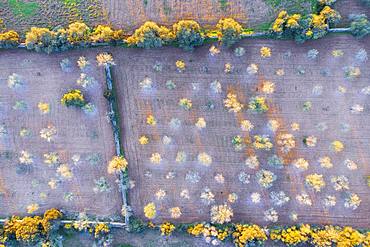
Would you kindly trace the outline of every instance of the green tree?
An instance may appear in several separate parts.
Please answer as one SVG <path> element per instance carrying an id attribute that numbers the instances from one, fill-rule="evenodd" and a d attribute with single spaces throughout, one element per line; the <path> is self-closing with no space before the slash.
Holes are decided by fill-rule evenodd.
<path id="1" fill-rule="evenodd" d="M 350 18 L 352 21 L 350 26 L 350 30 L 353 36 L 357 37 L 358 38 L 362 38 L 369 34 L 370 34 L 370 23 L 366 15 L 362 14 L 360 15 L 354 15 L 350 16 Z"/>

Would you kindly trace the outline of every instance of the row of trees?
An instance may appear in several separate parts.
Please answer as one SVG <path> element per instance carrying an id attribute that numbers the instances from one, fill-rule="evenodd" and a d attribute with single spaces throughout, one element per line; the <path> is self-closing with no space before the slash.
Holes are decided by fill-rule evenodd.
<path id="1" fill-rule="evenodd" d="M 66 28 L 57 27 L 51 30 L 47 28 L 32 27 L 31 30 L 26 33 L 24 41 L 27 49 L 46 52 L 47 53 L 64 51 L 76 46 L 88 46 L 94 43 L 108 42 L 113 43 L 120 41 L 129 46 L 134 46 L 144 48 L 155 48 L 170 44 L 178 46 L 188 51 L 194 50 L 194 47 L 202 45 L 206 38 L 211 38 L 218 39 L 226 46 L 230 46 L 236 43 L 240 39 L 243 32 L 247 33 L 243 27 L 237 22 L 231 18 L 226 18 L 220 20 L 216 26 L 217 29 L 208 31 L 203 29 L 196 21 L 190 20 L 183 20 L 176 23 L 172 26 L 172 29 L 162 26 L 150 21 L 146 22 L 140 27 L 130 36 L 125 36 L 122 30 L 113 30 L 110 26 L 100 25 L 92 29 L 84 23 L 76 22 L 71 24 Z M 9 48 L 17 46 L 21 42 L 20 35 L 16 32 L 12 30 L 0 34 L 0 48 Z"/>
<path id="2" fill-rule="evenodd" d="M 165 45 L 173 45 L 181 47 L 185 50 L 190 51 L 204 43 L 206 39 L 219 40 L 224 46 L 229 47 L 233 45 L 245 35 L 251 34 L 253 32 L 244 28 L 238 22 L 231 18 L 220 19 L 214 30 L 204 30 L 196 21 L 190 20 L 183 20 L 176 23 L 170 28 L 162 26 L 150 21 L 146 22 L 140 27 L 130 36 L 125 36 L 122 30 L 113 30 L 110 26 L 100 25 L 92 29 L 84 23 L 76 22 L 71 24 L 66 28 L 62 28 L 58 27 L 52 30 L 45 28 L 33 27 L 25 34 L 25 44 L 27 49 L 49 53 L 53 52 L 64 51 L 77 46 L 88 46 L 94 43 L 99 43 L 103 42 L 116 43 L 119 41 L 128 46 L 144 48 L 154 48 L 161 47 Z M 340 19 L 340 14 L 329 6 L 325 4 L 317 14 L 312 14 L 305 16 L 298 14 L 289 14 L 285 11 L 281 11 L 276 19 L 273 23 L 267 35 L 273 38 L 295 39 L 298 42 L 303 42 L 307 40 L 320 38 L 326 35 L 330 24 L 336 24 Z M 352 21 L 350 30 L 354 36 L 361 38 L 370 33 L 370 23 L 365 15 L 352 16 Z M 7 48 L 16 47 L 20 41 L 20 37 L 18 33 L 12 30 L 4 33 L 0 33 L 0 48 Z"/>
<path id="3" fill-rule="evenodd" d="M 321 11 L 316 14 L 311 14 L 307 16 L 302 16 L 299 14 L 294 14 L 290 15 L 285 11 L 281 11 L 276 19 L 272 25 L 271 32 L 273 37 L 280 38 L 287 38 L 294 39 L 298 42 L 303 42 L 307 40 L 320 38 L 326 35 L 328 31 L 329 24 L 336 24 L 341 18 L 340 14 L 329 6 L 324 6 Z"/>

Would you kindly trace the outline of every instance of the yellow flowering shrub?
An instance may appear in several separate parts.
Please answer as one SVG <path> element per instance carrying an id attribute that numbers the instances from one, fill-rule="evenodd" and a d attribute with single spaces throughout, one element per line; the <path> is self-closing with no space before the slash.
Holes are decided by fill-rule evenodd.
<path id="1" fill-rule="evenodd" d="M 139 142 L 141 145 L 145 145 L 149 143 L 149 138 L 146 136 L 144 135 L 139 138 Z"/>
<path id="2" fill-rule="evenodd" d="M 38 52 L 42 51 L 48 53 L 56 51 L 63 51 L 68 50 L 71 46 L 68 40 L 67 33 L 66 29 L 60 29 L 52 31 L 46 28 L 31 27 L 31 30 L 26 33 L 26 37 L 25 42 L 27 49 L 34 50 Z"/>
<path id="3" fill-rule="evenodd" d="M 98 66 L 104 66 L 111 65 L 115 65 L 115 63 L 113 57 L 110 53 L 104 52 L 103 53 L 99 53 L 96 57 L 96 59 Z"/>
<path id="4" fill-rule="evenodd" d="M 243 109 L 244 105 L 239 102 L 237 98 L 237 95 L 232 93 L 228 93 L 227 96 L 227 97 L 224 101 L 224 105 L 229 111 L 230 112 L 238 113 L 239 112 Z"/>
<path id="5" fill-rule="evenodd" d="M 41 227 L 41 223 L 42 219 L 40 216 L 28 217 L 21 218 L 16 216 L 12 216 L 10 219 L 5 222 L 4 229 L 4 234 L 5 236 L 9 236 L 14 235 L 16 240 L 27 241 L 31 241 L 44 232 Z"/>
<path id="6" fill-rule="evenodd" d="M 58 210 L 54 209 L 50 209 L 45 212 L 43 217 L 38 216 L 21 218 L 17 216 L 12 216 L 9 220 L 5 221 L 4 226 L 4 237 L 7 239 L 12 239 L 13 237 L 17 240 L 24 241 L 33 241 L 36 237 L 45 235 L 49 232 L 50 228 L 50 221 L 55 220 L 61 217 L 62 215 Z"/>
<path id="7" fill-rule="evenodd" d="M 241 37 L 243 30 L 242 26 L 232 18 L 223 18 L 225 19 L 220 19 L 216 26 L 216 28 L 219 33 L 219 38 L 222 42 L 222 44 L 228 47 L 229 47 L 237 42 Z"/>
<path id="8" fill-rule="evenodd" d="M 54 220 L 56 220 L 62 217 L 62 213 L 58 210 L 54 208 L 47 210 L 44 213 L 43 218 L 41 223 L 43 227 L 46 231 L 50 231 L 49 230 L 51 226 L 50 222 Z"/>
<path id="9" fill-rule="evenodd" d="M 356 246 L 360 246 L 365 240 L 365 235 L 361 234 L 360 232 L 356 230 L 351 227 L 344 227 L 339 233 L 337 238 L 336 243 L 338 247 Z"/>
<path id="10" fill-rule="evenodd" d="M 19 41 L 19 35 L 16 31 L 12 30 L 2 33 L 0 33 L 0 48 L 8 48 L 13 47 L 18 45 Z"/>
<path id="11" fill-rule="evenodd" d="M 298 20 L 299 21 L 301 19 L 301 15 L 299 14 L 292 14 L 294 15 L 290 15 L 287 19 L 286 23 L 286 27 L 290 28 L 294 28 L 299 26 Z"/>
<path id="12" fill-rule="evenodd" d="M 103 223 L 97 223 L 99 224 L 95 225 L 94 236 L 96 238 L 98 238 L 110 232 L 109 226 L 107 224 Z"/>
<path id="13" fill-rule="evenodd" d="M 329 6 L 326 6 L 321 10 L 320 15 L 323 16 L 326 20 L 330 21 L 334 19 L 338 19 L 340 18 L 340 14 Z"/>
<path id="14" fill-rule="evenodd" d="M 303 243 L 307 242 L 309 239 L 311 231 L 311 229 L 310 225 L 304 224 L 303 224 L 299 227 L 293 226 L 286 229 L 280 230 L 273 230 L 271 231 L 270 236 L 271 240 L 276 241 L 281 241 L 285 244 L 289 246 L 294 246 Z"/>
<path id="15" fill-rule="evenodd" d="M 134 34 L 127 38 L 125 41 L 131 46 L 135 45 L 142 48 L 151 48 L 160 47 L 167 42 L 173 39 L 174 38 L 174 34 L 167 28 L 163 26 L 159 26 L 154 22 L 150 21 L 146 21 L 142 26 L 135 30 Z"/>
<path id="16" fill-rule="evenodd" d="M 122 39 L 123 33 L 123 31 L 121 30 L 113 30 L 111 27 L 103 25 L 98 25 L 89 36 L 90 40 L 94 42 L 109 42 Z"/>
<path id="17" fill-rule="evenodd" d="M 290 15 L 284 10 L 283 10 L 279 12 L 278 16 L 274 22 L 273 23 L 271 28 L 273 32 L 278 33 L 279 33 L 283 32 L 285 28 L 295 28 L 299 27 L 299 20 L 301 19 L 301 15 L 300 14 L 296 14 Z"/>
<path id="18" fill-rule="evenodd" d="M 58 210 L 54 208 L 47 210 L 44 212 L 43 219 L 47 221 L 54 220 L 55 220 L 62 217 L 62 213 Z"/>
<path id="19" fill-rule="evenodd" d="M 180 106 L 186 110 L 190 110 L 192 107 L 192 101 L 190 99 L 186 98 L 181 98 L 179 101 L 179 106 Z"/>
<path id="20" fill-rule="evenodd" d="M 344 148 L 344 144 L 340 141 L 336 140 L 331 143 L 331 147 L 334 152 L 341 152 Z"/>
<path id="21" fill-rule="evenodd" d="M 273 144 L 271 142 L 269 137 L 264 135 L 255 135 L 254 138 L 253 147 L 257 149 L 261 149 L 270 150 L 273 146 Z"/>
<path id="22" fill-rule="evenodd" d="M 81 91 L 77 89 L 73 89 L 64 94 L 61 100 L 61 102 L 62 104 L 68 106 L 66 107 L 72 106 L 81 107 L 85 105 L 86 105 L 86 103 L 83 95 Z"/>
<path id="23" fill-rule="evenodd" d="M 46 114 L 50 112 L 50 105 L 47 103 L 43 102 L 39 102 L 38 105 L 39 111 L 40 109 L 41 114 Z"/>
<path id="24" fill-rule="evenodd" d="M 175 63 L 178 70 L 181 71 L 185 70 L 186 66 L 185 62 L 182 60 L 177 60 L 176 63 Z"/>
<path id="25" fill-rule="evenodd" d="M 90 28 L 84 23 L 80 22 L 74 22 L 69 25 L 67 30 L 68 40 L 71 44 L 82 42 L 86 42 L 89 41 Z"/>
<path id="26" fill-rule="evenodd" d="M 325 226 L 324 228 L 320 229 L 313 229 L 311 233 L 311 243 L 318 247 L 329 247 L 333 246 L 336 241 L 337 241 L 340 229 L 340 228 L 332 226 Z"/>
<path id="27" fill-rule="evenodd" d="M 164 223 L 160 225 L 161 236 L 162 235 L 168 236 L 171 235 L 174 230 L 175 230 L 175 226 L 169 222 L 164 222 Z"/>
<path id="28" fill-rule="evenodd" d="M 303 16 L 303 17 L 299 14 L 295 14 L 289 15 L 285 10 L 281 11 L 276 19 L 273 23 L 271 27 L 271 31 L 279 37 L 285 36 L 289 38 L 293 38 L 299 42 L 303 42 L 309 39 L 317 39 L 323 37 L 327 32 L 328 27 L 328 23 L 333 23 L 337 22 L 340 18 L 340 14 L 328 6 L 324 6 L 319 13 L 313 13 L 307 16 Z M 329 2 L 332 0 L 322 0 L 322 2 Z"/>
<path id="29" fill-rule="evenodd" d="M 261 57 L 265 58 L 270 57 L 271 57 L 271 49 L 268 47 L 263 47 L 260 49 L 260 53 Z"/>
<path id="30" fill-rule="evenodd" d="M 31 30 L 26 33 L 26 36 L 25 43 L 28 49 L 35 49 L 39 47 L 45 47 L 47 44 L 49 42 L 55 38 L 55 32 L 51 31 L 47 28 L 44 28 L 32 27 Z"/>
<path id="31" fill-rule="evenodd" d="M 256 97 L 252 97 L 249 102 L 248 107 L 252 112 L 260 113 L 264 113 L 264 112 L 268 111 L 269 108 L 266 102 L 266 98 L 261 96 L 254 96 Z"/>
<path id="32" fill-rule="evenodd" d="M 117 173 L 123 171 L 125 171 L 128 165 L 128 163 L 126 159 L 122 156 L 114 156 L 111 160 L 108 165 L 107 170 L 109 174 Z"/>
<path id="33" fill-rule="evenodd" d="M 147 116 L 146 122 L 148 125 L 152 125 L 152 126 L 156 125 L 156 120 L 153 115 L 148 115 L 150 116 Z"/>
<path id="34" fill-rule="evenodd" d="M 243 247 L 253 243 L 262 243 L 262 242 L 267 240 L 267 236 L 265 232 L 262 228 L 257 225 L 245 225 L 237 224 L 233 233 L 232 234 L 233 240 L 236 246 L 239 247 Z"/>
<path id="35" fill-rule="evenodd" d="M 320 192 L 321 190 L 321 188 L 325 187 L 325 183 L 326 184 L 323 178 L 323 175 L 321 174 L 313 173 L 315 174 L 310 174 L 306 176 L 305 180 L 306 184 L 313 188 L 316 192 Z"/>
<path id="36" fill-rule="evenodd" d="M 144 212 L 144 214 L 146 218 L 151 219 L 155 218 L 156 214 L 156 207 L 154 203 L 152 202 L 150 203 L 149 203 L 145 206 L 143 210 Z"/>
<path id="37" fill-rule="evenodd" d="M 188 227 L 187 232 L 192 235 L 194 236 L 198 236 L 203 233 L 204 227 L 204 225 L 202 224 L 196 224 L 196 225 Z"/>
<path id="38" fill-rule="evenodd" d="M 204 35 L 201 31 L 201 27 L 200 26 L 196 21 L 190 20 L 181 20 L 173 25 L 173 33 L 177 42 L 179 46 L 185 50 L 193 50 L 194 46 L 198 46 L 202 44 L 204 40 Z"/>

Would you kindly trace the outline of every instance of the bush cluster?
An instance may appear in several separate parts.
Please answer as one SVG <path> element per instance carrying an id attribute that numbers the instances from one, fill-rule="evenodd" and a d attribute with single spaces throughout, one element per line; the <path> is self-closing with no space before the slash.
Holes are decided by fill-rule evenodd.
<path id="1" fill-rule="evenodd" d="M 219 40 L 224 46 L 229 47 L 233 45 L 237 42 L 244 36 L 252 34 L 254 32 L 244 28 L 241 24 L 231 18 L 224 18 L 219 20 L 214 29 L 206 30 L 199 25 L 196 21 L 190 20 L 182 20 L 172 25 L 172 28 L 159 25 L 152 21 L 148 21 L 135 30 L 133 34 L 129 36 L 125 36 L 123 30 L 114 30 L 109 26 L 103 25 L 99 25 L 94 28 L 88 27 L 85 23 L 79 22 L 72 23 L 66 28 L 55 28 L 51 30 L 47 28 L 32 27 L 26 34 L 25 42 L 27 49 L 49 53 L 54 52 L 64 51 L 77 46 L 88 46 L 94 43 L 115 43 L 120 41 L 129 46 L 149 49 L 161 47 L 165 45 L 175 45 L 187 51 L 192 51 L 194 47 L 202 45 L 206 39 Z M 329 29 L 329 25 L 337 23 L 341 17 L 339 13 L 329 6 L 337 2 L 334 0 L 317 0 L 317 8 L 318 12 L 307 15 L 295 14 L 290 14 L 284 10 L 279 13 L 275 21 L 273 22 L 268 35 L 273 38 L 295 39 L 297 42 L 301 42 L 318 39 L 326 35 Z M 352 17 L 352 23 L 350 29 L 353 35 L 360 38 L 366 36 L 369 32 L 369 22 L 365 15 L 357 15 Z M 18 33 L 12 30 L 0 34 L 0 48 L 10 48 L 15 47 L 19 44 L 20 40 Z M 370 0 L 362 0 L 366 3 Z"/>
<path id="2" fill-rule="evenodd" d="M 56 230 L 57 226 L 56 221 L 62 217 L 62 213 L 58 210 L 53 208 L 48 210 L 44 213 L 43 217 L 39 216 L 29 216 L 22 218 L 17 216 L 13 216 L 5 222 L 3 231 L 0 239 L 5 239 L 6 243 L 17 241 L 30 242 L 34 243 L 46 238 L 50 233 L 52 231 Z M 8 245 L 11 246 L 19 246 L 17 245 Z"/>
<path id="3" fill-rule="evenodd" d="M 298 42 L 301 43 L 307 40 L 320 38 L 326 35 L 329 28 L 329 24 L 334 24 L 338 22 L 341 18 L 340 14 L 329 6 L 324 6 L 319 13 L 315 14 L 311 14 L 307 16 L 302 16 L 299 14 L 294 14 L 290 15 L 285 11 L 281 11 L 276 19 L 273 23 L 271 27 L 270 31 L 273 37 L 278 38 L 289 38 L 294 39 Z"/>
<path id="4" fill-rule="evenodd" d="M 13 30 L 10 30 L 10 31 L 2 33 L 0 33 L 0 48 L 12 48 L 17 46 L 19 42 L 19 37 L 18 33 Z"/>
<path id="5" fill-rule="evenodd" d="M 105 42 L 114 42 L 122 39 L 123 35 L 123 30 L 113 30 L 110 26 L 98 25 L 95 29 L 91 30 L 86 24 L 80 22 L 76 22 L 69 25 L 67 29 L 61 28 L 56 28 L 52 30 L 45 28 L 32 27 L 31 30 L 26 33 L 26 37 L 25 42 L 27 49 L 34 50 L 38 52 L 42 51 L 47 53 L 64 51 L 69 49 L 75 46 L 87 46 L 92 43 Z"/>
<path id="6" fill-rule="evenodd" d="M 176 45 L 187 51 L 192 51 L 194 47 L 202 45 L 206 37 L 218 39 L 226 46 L 231 46 L 239 40 L 244 30 L 240 24 L 231 18 L 226 18 L 220 20 L 216 26 L 216 30 L 204 30 L 196 21 L 190 20 L 182 20 L 172 25 L 172 28 L 161 26 L 152 21 L 148 21 L 134 31 L 132 35 L 125 37 L 123 30 L 115 30 L 108 26 L 103 25 L 99 25 L 94 28 L 88 27 L 85 23 L 79 22 L 72 23 L 66 28 L 57 27 L 52 29 L 37 27 L 33 27 L 26 33 L 25 44 L 27 49 L 48 53 L 64 51 L 77 46 L 88 46 L 94 43 L 115 43 L 120 40 L 129 46 L 144 48 L 157 48 L 169 44 Z M 21 42 L 18 33 L 12 30 L 0 34 L 0 48 L 6 48 L 15 47 Z M 245 34 L 251 34 L 246 31 Z"/>
<path id="7" fill-rule="evenodd" d="M 86 105 L 87 104 L 81 91 L 77 89 L 73 89 L 65 93 L 62 98 L 61 101 L 62 104 L 68 107 L 71 106 L 79 107 L 80 108 Z"/>
<path id="8" fill-rule="evenodd" d="M 358 38 L 362 38 L 370 34 L 370 23 L 366 15 L 362 14 L 360 15 L 354 15 L 350 16 L 351 21 L 350 30 L 353 36 L 357 37 Z"/>

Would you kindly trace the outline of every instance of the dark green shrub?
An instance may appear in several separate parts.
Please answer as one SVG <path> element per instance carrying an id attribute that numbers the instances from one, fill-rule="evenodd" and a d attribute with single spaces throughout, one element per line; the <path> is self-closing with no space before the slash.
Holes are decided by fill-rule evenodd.
<path id="1" fill-rule="evenodd" d="M 146 226 L 144 222 L 138 218 L 132 217 L 130 219 L 129 225 L 129 229 L 131 232 L 135 232 L 138 233 L 143 231 L 144 229 L 145 231 Z"/>
<path id="2" fill-rule="evenodd" d="M 366 6 L 370 7 L 370 0 L 361 0 Z"/>
<path id="3" fill-rule="evenodd" d="M 369 34 L 370 34 L 370 23 L 366 15 L 362 14 L 360 15 L 354 15 L 350 16 L 351 21 L 350 30 L 353 36 L 354 36 L 358 38 L 362 38 Z"/>

